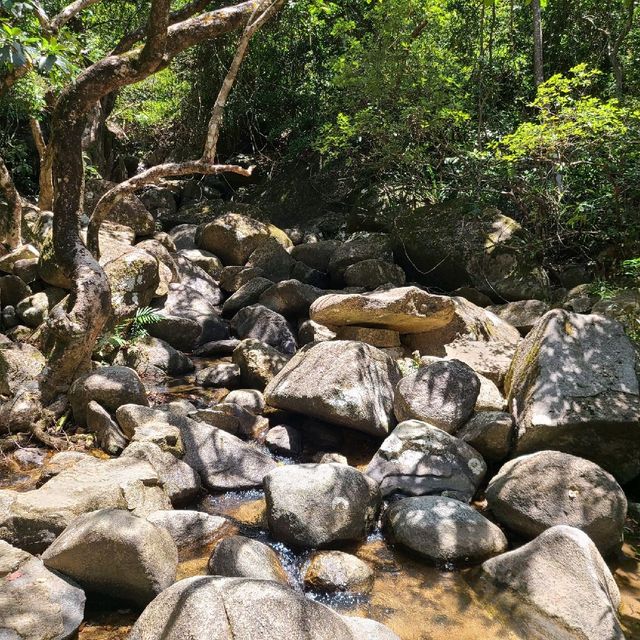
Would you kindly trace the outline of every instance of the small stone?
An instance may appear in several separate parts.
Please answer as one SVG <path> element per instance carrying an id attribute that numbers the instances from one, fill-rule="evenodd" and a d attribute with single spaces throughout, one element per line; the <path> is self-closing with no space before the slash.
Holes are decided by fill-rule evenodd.
<path id="1" fill-rule="evenodd" d="M 367 593 L 372 589 L 374 576 L 372 569 L 364 562 L 355 556 L 338 551 L 323 551 L 312 554 L 304 576 L 304 584 L 309 589 L 326 592 L 345 591 L 360 593 Z"/>

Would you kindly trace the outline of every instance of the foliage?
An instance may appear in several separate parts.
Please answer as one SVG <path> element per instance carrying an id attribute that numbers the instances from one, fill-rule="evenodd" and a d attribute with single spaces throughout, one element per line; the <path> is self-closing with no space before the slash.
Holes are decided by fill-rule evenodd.
<path id="1" fill-rule="evenodd" d="M 138 342 L 148 336 L 147 327 L 161 321 L 162 317 L 156 310 L 150 307 L 142 307 L 137 309 L 135 315 L 122 321 L 111 331 L 103 336 L 97 341 L 94 355 L 100 361 L 104 361 L 114 357 L 119 350 L 125 350 L 131 348 Z"/>

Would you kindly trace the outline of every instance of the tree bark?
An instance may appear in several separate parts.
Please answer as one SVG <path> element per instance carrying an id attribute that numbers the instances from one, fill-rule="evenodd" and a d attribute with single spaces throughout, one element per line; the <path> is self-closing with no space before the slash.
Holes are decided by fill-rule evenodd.
<path id="1" fill-rule="evenodd" d="M 15 249 L 21 245 L 22 204 L 22 201 L 13 181 L 10 173 L 2 157 L 0 155 L 0 190 L 4 193 L 8 206 L 8 217 L 4 231 L 4 241 L 11 249 Z"/>
<path id="2" fill-rule="evenodd" d="M 532 0 L 533 26 L 533 38 L 534 54 L 533 58 L 534 78 L 536 88 L 544 82 L 543 55 L 543 40 L 542 21 L 540 0 Z"/>
<path id="3" fill-rule="evenodd" d="M 53 190 L 52 167 L 52 155 L 45 141 L 39 121 L 35 117 L 30 117 L 30 126 L 35 145 L 37 149 L 39 157 L 39 186 L 38 207 L 44 211 L 51 211 L 53 207 Z"/>

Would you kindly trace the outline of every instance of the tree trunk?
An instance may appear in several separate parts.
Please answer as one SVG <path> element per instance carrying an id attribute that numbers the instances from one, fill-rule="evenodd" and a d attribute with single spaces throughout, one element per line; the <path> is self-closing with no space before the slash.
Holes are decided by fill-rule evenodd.
<path id="1" fill-rule="evenodd" d="M 542 26 L 541 7 L 540 0 L 532 0 L 533 24 L 533 35 L 534 55 L 533 59 L 534 65 L 534 77 L 536 88 L 544 82 L 543 57 L 543 37 Z"/>
<path id="2" fill-rule="evenodd" d="M 31 116 L 30 123 L 33 139 L 39 155 L 39 188 L 38 207 L 44 211 L 51 211 L 53 207 L 53 191 L 52 168 L 52 155 L 45 141 L 39 121 Z"/>
<path id="3" fill-rule="evenodd" d="M 10 173 L 4 162 L 3 158 L 0 155 L 0 189 L 6 198 L 8 206 L 8 215 L 5 226 L 3 230 L 4 237 L 4 241 L 12 250 L 21 245 L 22 201 L 13 181 Z"/>

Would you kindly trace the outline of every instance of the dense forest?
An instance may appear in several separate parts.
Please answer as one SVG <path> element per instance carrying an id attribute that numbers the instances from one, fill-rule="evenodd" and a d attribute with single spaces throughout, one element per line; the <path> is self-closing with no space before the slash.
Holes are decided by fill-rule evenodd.
<path id="1" fill-rule="evenodd" d="M 640 11 L 635 0 L 254 0 L 230 4 L 206 0 L 0 0 L 0 640 L 449 640 L 640 640 Z"/>

